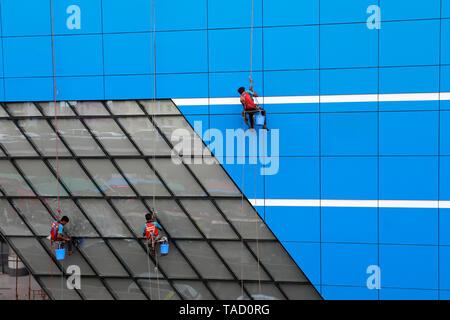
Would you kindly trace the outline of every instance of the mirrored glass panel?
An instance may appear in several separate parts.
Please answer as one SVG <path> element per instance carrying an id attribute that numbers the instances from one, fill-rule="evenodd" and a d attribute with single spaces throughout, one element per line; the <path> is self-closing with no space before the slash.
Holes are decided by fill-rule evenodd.
<path id="1" fill-rule="evenodd" d="M 54 130 L 49 126 L 46 120 L 36 119 L 28 119 L 26 120 L 19 120 L 18 125 L 23 129 L 25 133 L 30 139 L 43 156 L 56 156 L 56 149 L 57 137 Z M 63 143 L 58 139 L 58 154 L 61 156 L 66 156 L 70 155 L 69 151 L 65 147 Z"/>
<path id="2" fill-rule="evenodd" d="M 64 101 L 60 101 L 55 104 L 54 102 L 42 102 L 38 103 L 44 114 L 44 115 L 49 116 L 55 116 L 55 106 L 56 108 L 56 114 L 59 116 L 73 116 L 75 115 L 70 107 L 69 103 Z"/>
<path id="3" fill-rule="evenodd" d="M 0 229 L 3 234 L 8 235 L 26 235 L 31 236 L 31 233 L 14 209 L 8 201 L 4 199 L 0 199 Z"/>
<path id="4" fill-rule="evenodd" d="M 38 160 L 18 160 L 17 165 L 22 169 L 23 173 L 39 195 L 48 196 L 58 196 L 58 183 L 54 175 L 50 171 L 46 165 L 42 161 Z M 61 185 L 59 189 L 59 194 L 62 196 L 67 196 L 67 194 L 62 185 Z"/>
<path id="5" fill-rule="evenodd" d="M 145 291 L 150 298 L 150 300 L 180 300 L 180 298 L 174 289 L 169 282 L 163 279 L 157 279 L 159 280 L 153 279 L 152 280 L 146 279 L 139 279 L 138 282 Z M 131 284 L 129 288 L 129 292 L 133 293 L 141 291 L 136 284 Z"/>
<path id="6" fill-rule="evenodd" d="M 250 253 L 245 246 L 241 242 L 237 241 L 231 241 L 224 242 L 214 241 L 212 244 L 227 263 L 233 271 L 236 276 L 240 279 L 247 280 L 267 280 L 270 278 L 268 276 L 261 267 L 257 260 Z"/>
<path id="7" fill-rule="evenodd" d="M 42 115 L 36 107 L 33 102 L 25 102 L 23 103 L 7 103 L 6 107 L 11 114 L 12 116 L 21 117 L 38 116 L 42 116 Z"/>
<path id="8" fill-rule="evenodd" d="M 171 155 L 171 149 L 167 143 L 163 140 L 159 133 L 154 127 L 150 121 L 146 116 L 141 118 L 123 118 L 119 119 L 120 123 L 135 142 L 143 153 L 147 155 Z"/>
<path id="9" fill-rule="evenodd" d="M 17 127 L 12 121 L 6 120 L 0 120 L 0 143 L 6 150 L 9 156 L 36 156 L 36 153 L 26 139 L 26 137 L 21 133 Z"/>
<path id="10" fill-rule="evenodd" d="M 131 237 L 131 234 L 128 230 L 126 226 L 118 216 L 110 205 L 105 200 L 89 199 L 80 199 L 79 202 L 82 207 L 91 220 L 97 227 L 101 231 L 102 236 L 107 237 Z"/>
<path id="11" fill-rule="evenodd" d="M 113 298 L 100 280 L 95 278 L 90 278 L 82 277 L 81 282 L 81 290 L 87 300 L 113 300 Z"/>
<path id="12" fill-rule="evenodd" d="M 70 148 L 76 155 L 81 156 L 106 156 L 101 149 L 92 137 L 92 136 L 82 123 L 77 119 L 58 119 L 58 132 L 64 139 Z M 55 126 L 55 123 L 52 119 L 53 126 Z"/>
<path id="13" fill-rule="evenodd" d="M 12 201 L 18 209 L 21 214 L 31 226 L 37 235 L 44 236 L 48 236 L 49 234 L 51 225 L 54 220 L 50 214 L 47 210 L 42 204 L 40 200 L 36 199 L 17 199 Z"/>
<path id="14" fill-rule="evenodd" d="M 169 193 L 150 167 L 144 160 L 132 159 L 116 160 L 123 173 L 127 179 L 137 190 L 140 195 L 145 196 L 169 196 Z"/>
<path id="15" fill-rule="evenodd" d="M 22 177 L 10 161 L 4 160 L 0 160 L 0 188 L 2 192 L 6 193 L 6 195 L 15 196 L 33 196 L 35 195 Z"/>
<path id="16" fill-rule="evenodd" d="M 69 102 L 76 110 L 79 115 L 91 116 L 100 115 L 109 115 L 108 111 L 105 108 L 102 102 L 90 101 L 75 101 L 73 102 Z"/>
<path id="17" fill-rule="evenodd" d="M 253 207 L 247 201 L 235 200 L 216 200 L 217 205 L 228 218 L 244 239 L 266 239 L 275 240 L 275 239 L 272 233 Z"/>
<path id="18" fill-rule="evenodd" d="M 208 279 L 233 279 L 232 274 L 228 271 L 226 267 L 219 258 L 207 242 L 201 241 L 177 241 L 178 246 L 192 263 L 197 270 L 199 271 L 203 278 Z"/>
<path id="19" fill-rule="evenodd" d="M 215 158 L 204 158 L 202 164 L 195 164 L 193 163 L 188 165 L 196 176 L 200 181 L 207 191 L 211 196 L 240 196 L 241 194 L 239 190 L 235 185 L 231 179 L 220 165 Z"/>
<path id="20" fill-rule="evenodd" d="M 9 116 L 5 110 L 4 109 L 2 105 L 0 105 L 0 117 L 9 117 Z"/>
<path id="21" fill-rule="evenodd" d="M 290 300 L 320 300 L 322 299 L 320 295 L 315 289 L 312 285 L 308 285 L 288 284 L 280 284 L 280 287 Z"/>
<path id="22" fill-rule="evenodd" d="M 101 194 L 94 184 L 85 173 L 79 165 L 75 160 L 60 159 L 59 164 L 60 180 L 66 185 L 73 196 L 97 196 Z M 50 163 L 56 172 L 58 166 L 55 160 L 49 160 Z"/>
<path id="23" fill-rule="evenodd" d="M 87 256 L 101 276 L 129 276 L 125 270 L 120 263 L 113 254 L 103 240 L 99 238 L 100 239 L 85 239 L 84 243 L 81 249 L 83 253 Z"/>
<path id="24" fill-rule="evenodd" d="M 136 101 L 114 101 L 110 100 L 106 102 L 106 104 L 111 112 L 116 115 L 144 115 L 144 113 L 137 103 Z"/>
<path id="25" fill-rule="evenodd" d="M 136 237 L 143 237 L 143 226 L 145 222 L 145 214 L 149 212 L 145 207 L 140 200 L 134 199 L 125 199 L 127 200 L 119 199 L 113 199 L 112 202 L 114 206 L 119 212 L 121 216 L 125 219 L 132 230 Z"/>
<path id="26" fill-rule="evenodd" d="M 110 119 L 86 119 L 85 122 L 90 128 L 94 135 L 103 146 L 110 155 L 138 155 L 138 152 L 114 120 Z"/>
<path id="27" fill-rule="evenodd" d="M 53 269 L 53 275 L 57 275 L 62 274 L 60 270 L 55 264 L 52 260 L 50 256 L 36 239 L 32 238 L 23 238 L 9 237 L 9 241 L 11 242 L 14 249 L 18 254 L 24 258 L 24 262 L 29 266 L 34 274 L 45 275 L 52 275 L 52 267 Z M 42 240 L 50 242 L 47 238 Z"/>
<path id="28" fill-rule="evenodd" d="M 213 281 L 209 281 L 208 284 L 211 289 L 220 300 L 250 300 L 248 296 L 245 292 L 243 288 L 243 284 L 240 282 L 235 282 Z"/>
<path id="29" fill-rule="evenodd" d="M 125 239 L 121 240 L 113 239 L 110 242 L 112 247 L 123 260 L 131 271 L 133 276 L 141 278 L 141 277 L 148 278 L 149 274 L 151 278 L 156 278 L 156 272 L 154 268 L 155 266 L 152 259 L 147 255 L 146 249 L 133 239 Z"/>
<path id="30" fill-rule="evenodd" d="M 185 167 L 181 164 L 174 164 L 171 159 L 150 159 L 151 162 L 155 169 L 160 175 L 164 181 L 175 195 L 180 196 L 206 196 L 206 195 L 198 184 L 197 184 L 192 176 Z"/>
<path id="31" fill-rule="evenodd" d="M 247 290 L 251 295 L 254 300 L 284 300 L 286 299 L 280 291 L 276 286 L 272 284 L 260 283 L 245 283 L 245 287 Z"/>
<path id="32" fill-rule="evenodd" d="M 298 282 L 306 281 L 306 277 L 302 273 L 295 263 L 280 244 L 276 242 L 248 242 L 249 246 L 255 255 L 259 257 L 261 263 L 264 265 L 275 281 L 300 281 Z"/>
<path id="33" fill-rule="evenodd" d="M 223 217 L 213 205 L 210 201 L 202 200 L 182 200 L 181 203 L 191 216 L 207 238 L 222 239 L 238 239 L 237 235 Z"/>
<path id="34" fill-rule="evenodd" d="M 63 278 L 60 276 L 52 276 L 54 277 L 46 276 L 37 277 L 49 293 L 51 296 L 53 287 L 53 298 L 56 300 L 80 300 L 82 299 L 76 290 L 68 289 L 67 284 L 66 286 L 67 278 Z"/>
<path id="35" fill-rule="evenodd" d="M 120 300 L 148 300 L 145 296 L 139 289 L 134 281 L 130 279 L 117 279 L 109 278 L 105 280 L 107 284 L 118 298 Z"/>
<path id="36" fill-rule="evenodd" d="M 106 159 L 89 159 L 91 160 L 85 159 L 87 160 L 82 160 L 82 162 L 96 183 L 106 195 L 111 196 L 134 196 L 135 194 L 130 187 L 124 178 L 116 169 L 110 161 Z"/>
<path id="37" fill-rule="evenodd" d="M 150 100 L 140 100 L 139 103 L 142 104 L 149 115 L 157 115 L 180 114 L 180 112 L 176 106 L 175 106 L 171 100 L 156 100 L 158 101 Z"/>
<path id="38" fill-rule="evenodd" d="M 174 285 L 180 294 L 187 300 L 214 300 L 214 298 L 210 291 L 206 287 L 202 282 L 198 281 L 174 281 Z"/>

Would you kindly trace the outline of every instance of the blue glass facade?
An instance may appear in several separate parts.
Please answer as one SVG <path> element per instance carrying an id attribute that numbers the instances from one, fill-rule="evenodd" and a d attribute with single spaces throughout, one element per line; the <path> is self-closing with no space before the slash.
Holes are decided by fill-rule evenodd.
<path id="1" fill-rule="evenodd" d="M 246 165 L 244 178 L 241 164 L 223 164 L 226 170 L 250 199 L 309 200 L 405 200 L 450 201 L 450 100 L 435 98 L 427 100 L 404 99 L 400 101 L 381 99 L 376 95 L 450 92 L 450 0 L 301 0 L 254 0 L 253 76 L 256 90 L 261 96 L 274 97 L 345 95 L 375 95 L 375 100 L 348 102 L 273 103 L 265 104 L 270 128 L 280 131 L 280 150 L 279 173 L 265 176 L 259 174 L 260 165 Z M 250 68 L 251 0 L 155 0 L 156 19 L 153 23 L 153 0 L 57 0 L 54 5 L 55 63 L 57 100 L 161 99 L 237 97 L 236 88 L 247 85 Z M 352 207 L 277 205 L 256 208 L 325 299 L 448 299 L 450 295 L 450 235 L 450 209 L 438 208 Z M 50 101 L 54 99 L 50 0 L 1 0 L 0 101 Z M 242 127 L 239 105 L 216 105 L 205 100 L 204 104 L 178 106 L 190 122 L 203 121 L 203 128 L 234 129 Z M 380 265 L 382 290 L 368 289 L 366 285 L 369 265 Z M 371 4 L 381 7 L 381 29 L 369 29 L 366 23 L 371 14 L 366 11 Z M 81 29 L 69 29 L 67 8 L 72 5 L 80 7 Z"/>

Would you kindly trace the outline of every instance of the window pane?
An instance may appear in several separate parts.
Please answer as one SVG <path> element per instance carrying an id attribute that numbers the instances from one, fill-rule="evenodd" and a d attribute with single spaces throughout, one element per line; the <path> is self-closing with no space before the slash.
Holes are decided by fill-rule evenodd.
<path id="1" fill-rule="evenodd" d="M 129 279 L 106 279 L 106 281 L 109 286 L 120 300 L 146 300 L 145 295 L 137 288 L 136 284 L 133 280 Z"/>
<path id="2" fill-rule="evenodd" d="M 79 115 L 109 115 L 109 114 L 102 103 L 101 102 L 85 101 L 77 101 L 73 102 L 69 102 L 75 107 Z"/>
<path id="3" fill-rule="evenodd" d="M 113 248 L 126 264 L 131 271 L 135 277 L 149 277 L 149 272 L 151 277 L 156 277 L 156 273 L 154 269 L 155 266 L 151 259 L 149 259 L 147 255 L 145 250 L 135 240 L 129 239 L 120 240 L 112 239 L 110 242 Z"/>
<path id="4" fill-rule="evenodd" d="M 160 100 L 156 101 L 148 100 L 140 100 L 139 102 L 143 105 L 149 115 L 153 115 L 153 114 L 157 115 L 168 114 L 180 114 L 179 110 L 178 109 L 173 103 L 171 100 Z"/>
<path id="5" fill-rule="evenodd" d="M 204 200 L 182 200 L 181 202 L 182 204 L 194 220 L 199 227 L 203 232 L 207 238 L 226 239 L 238 239 L 238 237 L 228 224 L 223 217 L 213 205 L 210 201 Z"/>
<path id="6" fill-rule="evenodd" d="M 99 229 L 103 236 L 108 237 L 131 237 L 131 235 L 127 228 L 120 219 L 109 204 L 104 200 L 92 199 L 86 199 L 82 200 L 79 200 L 79 202 L 88 216 Z"/>
<path id="7" fill-rule="evenodd" d="M 98 190 L 75 160 L 71 160 L 61 159 L 59 162 L 60 178 L 74 196 L 97 196 L 101 193 Z M 51 160 L 50 163 L 56 172 L 57 169 L 57 164 L 55 160 Z"/>
<path id="8" fill-rule="evenodd" d="M 182 164 L 178 165 L 174 164 L 171 159 L 150 159 L 156 171 L 160 174 L 162 178 L 174 194 L 178 196 L 207 196 Z"/>
<path id="9" fill-rule="evenodd" d="M 259 256 L 260 261 L 265 267 L 274 279 L 276 281 L 307 281 L 306 277 L 302 273 L 299 268 L 288 255 L 283 247 L 277 242 L 248 242 L 249 246 L 257 257 Z"/>
<path id="10" fill-rule="evenodd" d="M 53 287 L 53 295 L 55 300 L 82 300 L 75 290 L 68 289 L 66 283 L 67 279 L 59 276 L 52 276 L 54 277 L 47 276 L 37 277 L 43 284 L 43 285 L 51 295 L 52 287 Z M 53 286 L 52 285 L 53 282 Z"/>
<path id="11" fill-rule="evenodd" d="M 107 290 L 99 279 L 82 277 L 81 282 L 81 290 L 87 300 L 113 300 L 113 298 Z"/>
<path id="12" fill-rule="evenodd" d="M 177 244 L 183 252 L 192 263 L 195 267 L 200 273 L 203 278 L 208 279 L 233 279 L 233 277 L 219 258 L 206 241 L 177 241 Z"/>
<path id="13" fill-rule="evenodd" d="M 187 300 L 214 300 L 214 298 L 210 292 L 201 281 L 174 281 L 174 285 L 183 297 Z"/>
<path id="14" fill-rule="evenodd" d="M 249 300 L 248 295 L 242 289 L 241 282 L 226 282 L 212 281 L 208 282 L 210 288 L 216 295 L 220 300 Z M 244 299 L 241 298 L 244 297 Z"/>
<path id="15" fill-rule="evenodd" d="M 171 237 L 196 238 L 201 238 L 200 234 L 192 223 L 175 201 L 171 200 L 155 200 L 155 205 L 154 205 L 152 200 L 146 200 L 149 207 L 155 206 L 157 212 L 157 218 L 160 223 L 168 230 L 170 230 Z"/>
<path id="16" fill-rule="evenodd" d="M 51 269 L 53 266 L 53 275 L 60 275 L 61 273 L 59 268 L 52 261 L 50 257 L 36 239 L 32 238 L 18 238 L 10 237 L 9 239 L 16 250 L 16 252 L 23 256 L 26 262 L 31 268 L 33 273 L 38 274 L 51 274 Z M 45 239 L 44 241 L 51 242 Z"/>
<path id="17" fill-rule="evenodd" d="M 154 127 L 148 118 L 144 117 L 140 118 L 123 118 L 118 120 L 124 128 L 136 143 L 142 152 L 147 155 L 167 155 L 171 154 L 171 149 L 167 143 L 163 140 L 158 131 L 156 131 Z"/>
<path id="18" fill-rule="evenodd" d="M 104 156 L 104 154 L 89 132 L 78 119 L 58 119 L 58 130 L 60 134 L 64 139 L 67 143 L 72 151 L 79 156 Z M 53 126 L 55 123 L 53 120 Z"/>
<path id="19" fill-rule="evenodd" d="M 104 147 L 109 154 L 114 155 L 138 155 L 138 151 L 134 147 L 113 119 L 86 119 L 85 122 L 90 128 L 99 141 Z"/>
<path id="20" fill-rule="evenodd" d="M 0 187 L 7 195 L 16 196 L 30 196 L 34 195 L 34 194 L 29 187 L 20 174 L 16 170 L 10 162 L 6 160 L 0 160 Z"/>
<path id="21" fill-rule="evenodd" d="M 275 239 L 273 235 L 256 211 L 247 201 L 242 202 L 241 200 L 216 200 L 217 204 L 230 221 L 239 232 L 244 239 Z"/>
<path id="22" fill-rule="evenodd" d="M 14 201 L 14 203 L 17 207 L 22 215 L 33 228 L 37 235 L 48 236 L 50 232 L 50 226 L 54 220 L 47 210 L 38 199 L 19 199 Z"/>
<path id="23" fill-rule="evenodd" d="M 56 140 L 57 136 L 53 130 L 48 124 L 46 120 L 31 119 L 29 120 L 22 120 L 18 121 L 18 125 L 24 130 L 26 134 L 31 140 L 38 150 L 45 156 L 56 156 Z M 58 141 L 58 154 L 62 156 L 70 155 L 69 151 L 65 148 L 64 144 L 60 141 Z"/>
<path id="24" fill-rule="evenodd" d="M 198 278 L 194 271 L 185 260 L 173 243 L 170 243 L 169 254 L 165 256 L 161 256 L 158 254 L 158 262 L 161 268 L 164 272 L 168 278 Z M 142 242 L 146 245 L 148 243 L 145 241 Z M 158 252 L 159 254 L 159 245 L 158 247 Z"/>
<path id="25" fill-rule="evenodd" d="M 177 117 L 158 116 L 154 118 L 157 125 L 161 130 L 166 137 L 174 146 L 179 144 L 180 147 L 184 145 L 184 141 L 190 147 L 179 153 L 186 155 L 201 155 L 203 154 L 210 155 L 210 153 L 204 146 L 203 142 L 184 118 L 183 116 Z M 181 151 L 178 147 L 177 150 Z M 208 127 L 205 124 L 204 127 Z"/>
<path id="26" fill-rule="evenodd" d="M 204 158 L 202 164 L 192 164 L 188 165 L 199 180 L 206 189 L 210 195 L 215 196 L 238 196 L 242 195 L 231 179 L 220 165 L 215 158 Z M 211 160 L 212 164 L 208 164 Z"/>
<path id="27" fill-rule="evenodd" d="M 89 259 L 93 264 L 101 276 L 128 276 L 125 270 L 120 263 L 114 256 L 102 239 L 85 239 L 84 244 L 81 250 L 87 255 Z"/>
<path id="28" fill-rule="evenodd" d="M 180 300 L 179 296 L 168 282 L 162 279 L 157 280 L 141 279 L 137 281 L 147 293 L 151 300 Z M 131 284 L 129 288 L 129 292 L 135 293 L 140 291 L 136 284 Z"/>
<path id="29" fill-rule="evenodd" d="M 4 109 L 3 106 L 0 105 L 0 117 L 9 117 L 9 116 Z"/>
<path id="30" fill-rule="evenodd" d="M 8 103 L 7 106 L 8 111 L 14 116 L 43 116 L 32 102 L 24 102 L 26 103 L 20 102 L 22 103 Z"/>
<path id="31" fill-rule="evenodd" d="M 251 280 L 267 280 L 269 279 L 266 273 L 258 265 L 257 261 L 250 253 L 247 249 L 242 243 L 238 241 L 226 242 L 222 242 L 214 241 L 213 244 L 214 246 L 230 267 L 238 278 L 238 279 Z"/>
<path id="32" fill-rule="evenodd" d="M 145 214 L 149 212 L 145 207 L 140 200 L 132 199 L 123 200 L 121 199 L 112 200 L 113 204 L 117 209 L 121 215 L 127 222 L 137 237 L 142 237 L 142 232 L 145 221 Z"/>
<path id="33" fill-rule="evenodd" d="M 58 116 L 73 116 L 75 115 L 69 105 L 68 102 L 62 101 L 56 103 L 56 107 Z M 55 103 L 53 102 L 41 102 L 39 104 L 43 111 L 46 116 L 54 116 L 55 114 Z M 58 120 L 58 124 L 59 126 L 59 122 Z"/>
<path id="34" fill-rule="evenodd" d="M 110 161 L 105 159 L 106 160 L 84 160 L 82 161 L 85 166 L 97 184 L 103 191 L 106 195 L 111 196 L 134 196 L 134 193 L 122 175 L 118 172 Z"/>
<path id="35" fill-rule="evenodd" d="M 93 227 L 72 200 L 65 199 L 61 199 L 60 204 L 62 211 L 62 215 L 65 215 L 69 217 L 70 221 L 66 226 L 65 229 L 70 236 L 79 237 L 94 237 L 99 236 Z M 57 212 L 58 206 L 57 199 L 46 199 L 46 202 L 52 210 L 55 216 Z M 49 232 L 47 230 L 47 235 Z"/>
<path id="36" fill-rule="evenodd" d="M 320 295 L 318 293 L 313 286 L 309 285 L 284 284 L 280 284 L 280 286 L 283 291 L 288 297 L 291 300 L 320 300 L 322 299 Z"/>
<path id="37" fill-rule="evenodd" d="M 107 101 L 107 105 L 113 114 L 118 115 L 144 115 L 144 112 L 143 112 L 135 101 L 113 101 L 109 100 L 111 101 Z"/>
<path id="38" fill-rule="evenodd" d="M 44 164 L 41 160 L 18 160 L 17 163 L 24 173 L 26 177 L 40 195 L 49 196 L 58 196 L 58 184 L 56 179 L 54 176 Z M 60 188 L 60 196 L 67 196 L 67 194 L 62 186 Z"/>
<path id="39" fill-rule="evenodd" d="M 169 193 L 157 177 L 154 172 L 144 160 L 132 159 L 128 159 L 126 160 L 117 160 L 117 163 L 130 183 L 135 187 L 140 195 L 147 196 L 168 196 Z"/>
<path id="40" fill-rule="evenodd" d="M 0 142 L 6 150 L 10 156 L 36 156 L 36 153 L 26 139 L 12 121 L 8 120 L 0 120 Z"/>
<path id="41" fill-rule="evenodd" d="M 20 218 L 17 213 L 9 203 L 8 200 L 0 199 L 0 229 L 4 235 L 31 235 L 30 231 Z"/>
<path id="42" fill-rule="evenodd" d="M 261 283 L 262 284 L 254 283 L 247 283 L 246 282 L 245 287 L 252 296 L 253 300 L 285 300 L 284 296 L 282 294 L 277 287 L 271 284 L 267 284 Z"/>

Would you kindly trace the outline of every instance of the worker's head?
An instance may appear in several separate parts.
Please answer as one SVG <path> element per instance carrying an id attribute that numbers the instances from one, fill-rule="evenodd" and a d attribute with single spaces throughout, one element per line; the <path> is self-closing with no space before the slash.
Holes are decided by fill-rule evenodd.
<path id="1" fill-rule="evenodd" d="M 67 216 L 63 216 L 60 221 L 61 221 L 61 224 L 64 225 L 68 223 L 69 222 L 69 218 Z"/>
<path id="2" fill-rule="evenodd" d="M 153 220 L 153 214 L 152 213 L 148 213 L 145 215 L 145 219 L 148 221 Z"/>
<path id="3" fill-rule="evenodd" d="M 240 87 L 238 90 L 239 94 L 243 95 L 242 94 L 244 91 L 245 93 L 245 87 Z"/>

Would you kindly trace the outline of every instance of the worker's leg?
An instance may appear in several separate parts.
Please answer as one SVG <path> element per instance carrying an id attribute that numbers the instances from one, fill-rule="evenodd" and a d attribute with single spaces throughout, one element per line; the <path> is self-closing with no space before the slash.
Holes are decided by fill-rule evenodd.
<path id="1" fill-rule="evenodd" d="M 250 123 L 250 128 L 253 129 L 254 129 L 255 125 L 254 114 L 253 112 L 251 113 L 249 113 Z"/>

